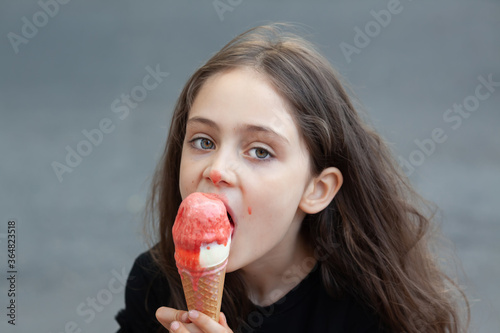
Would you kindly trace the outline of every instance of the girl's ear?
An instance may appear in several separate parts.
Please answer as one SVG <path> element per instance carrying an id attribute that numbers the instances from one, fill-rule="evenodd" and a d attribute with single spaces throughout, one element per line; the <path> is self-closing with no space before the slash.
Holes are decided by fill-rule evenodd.
<path id="1" fill-rule="evenodd" d="M 329 167 L 324 170 L 317 176 L 311 179 L 307 187 L 299 204 L 299 208 L 307 214 L 316 214 L 328 206 L 339 190 L 343 182 L 343 176 L 339 169 L 333 167 Z"/>

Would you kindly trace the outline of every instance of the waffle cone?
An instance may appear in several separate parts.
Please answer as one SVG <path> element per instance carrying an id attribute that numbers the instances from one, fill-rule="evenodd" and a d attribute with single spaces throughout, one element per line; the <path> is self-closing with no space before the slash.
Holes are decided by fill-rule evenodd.
<path id="1" fill-rule="evenodd" d="M 201 277 L 199 272 L 191 272 L 185 269 L 179 268 L 180 273 L 188 310 L 196 310 L 205 314 L 218 322 L 222 299 L 223 289 L 227 263 L 227 259 L 222 263 L 213 267 L 205 269 L 201 275 Z"/>

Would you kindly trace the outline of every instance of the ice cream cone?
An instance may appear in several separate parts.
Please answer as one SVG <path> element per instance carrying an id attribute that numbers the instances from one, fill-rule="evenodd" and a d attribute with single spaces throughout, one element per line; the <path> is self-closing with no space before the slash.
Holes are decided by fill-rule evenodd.
<path id="1" fill-rule="evenodd" d="M 226 270 L 227 259 L 220 264 L 213 267 L 207 268 L 201 272 L 191 272 L 186 269 L 179 268 L 180 273 L 188 310 L 196 310 L 205 314 L 218 322 L 222 299 L 223 289 Z"/>
<path id="2" fill-rule="evenodd" d="M 228 260 L 233 228 L 230 223 L 225 205 L 217 195 L 196 192 L 191 194 L 183 200 L 179 208 L 172 230 L 172 234 L 175 247 L 174 256 L 179 273 L 181 277 L 188 310 L 197 310 L 207 315 L 218 322 L 223 290 L 226 268 Z"/>

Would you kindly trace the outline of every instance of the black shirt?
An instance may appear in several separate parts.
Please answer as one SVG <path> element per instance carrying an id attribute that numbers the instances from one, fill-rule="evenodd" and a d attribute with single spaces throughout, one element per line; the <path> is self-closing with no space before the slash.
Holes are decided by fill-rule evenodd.
<path id="1" fill-rule="evenodd" d="M 338 332 L 384 332 L 378 326 L 379 321 L 377 316 L 350 298 L 335 299 L 326 292 L 321 279 L 320 271 L 317 265 L 295 288 L 274 304 L 264 307 L 256 306 L 254 310 L 250 312 L 243 325 L 237 329 L 233 328 L 235 332 L 249 333 L 278 332 L 299 333 L 309 332 L 313 333 Z M 125 292 L 125 309 L 119 312 L 116 319 L 120 325 L 119 333 L 157 332 L 161 326 L 155 318 L 155 313 L 158 307 L 166 305 L 170 296 L 167 282 L 161 275 L 150 254 L 146 251 L 137 258 L 130 273 Z"/>

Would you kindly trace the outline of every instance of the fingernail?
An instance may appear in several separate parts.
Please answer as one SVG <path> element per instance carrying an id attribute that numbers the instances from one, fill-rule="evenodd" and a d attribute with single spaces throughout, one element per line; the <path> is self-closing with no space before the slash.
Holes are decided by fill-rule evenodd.
<path id="1" fill-rule="evenodd" d="M 181 319 L 184 323 L 185 322 L 188 320 L 188 313 L 186 312 L 182 314 Z"/>
<path id="2" fill-rule="evenodd" d="M 195 310 L 190 310 L 189 313 L 189 317 L 193 319 L 197 319 L 199 316 L 199 312 Z"/>
<path id="3" fill-rule="evenodd" d="M 170 329 L 175 331 L 176 330 L 180 327 L 180 326 L 179 322 L 175 321 L 171 323 Z"/>

